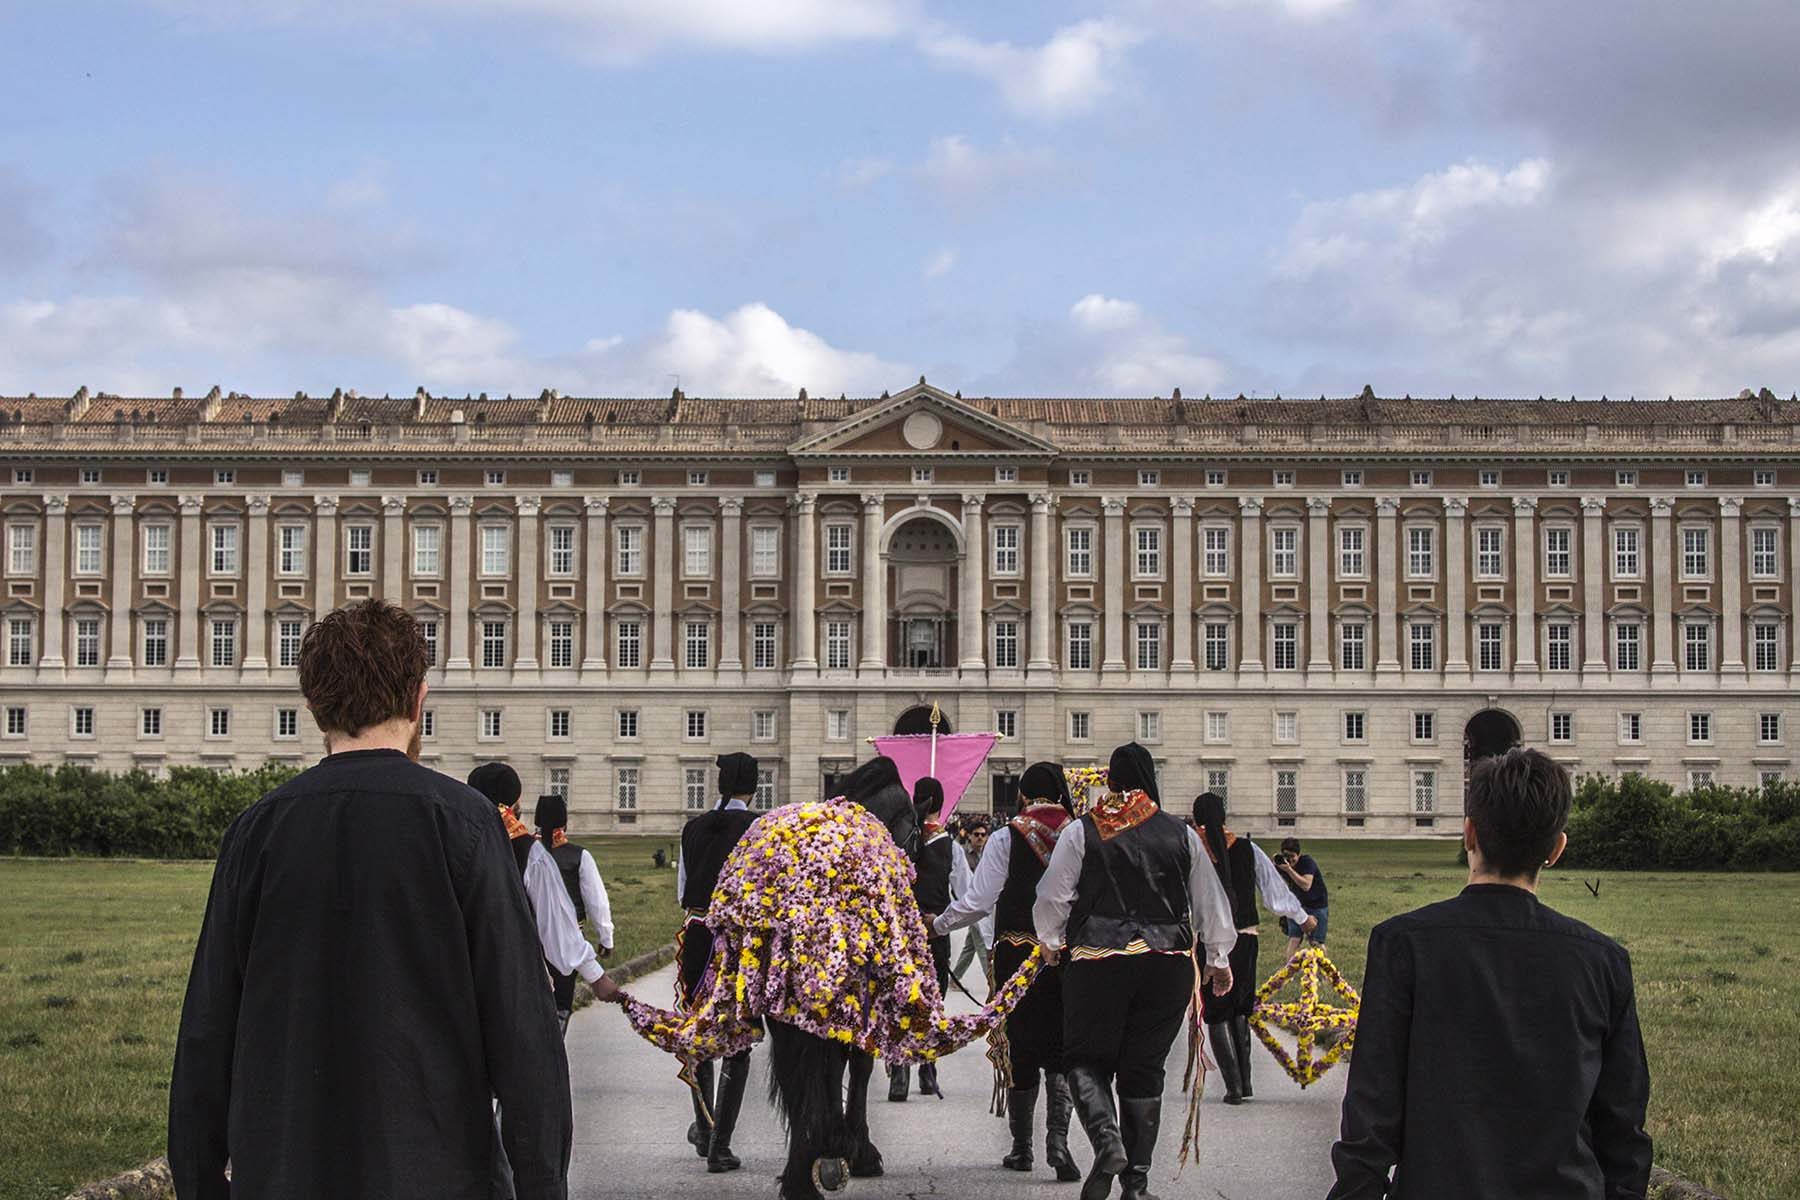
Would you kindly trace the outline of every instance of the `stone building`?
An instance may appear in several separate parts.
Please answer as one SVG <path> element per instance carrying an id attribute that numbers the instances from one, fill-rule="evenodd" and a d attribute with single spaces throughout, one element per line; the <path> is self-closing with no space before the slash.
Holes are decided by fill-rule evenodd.
<path id="1" fill-rule="evenodd" d="M 0 500 L 5 524 L 0 760 L 159 770 L 181 763 L 236 768 L 319 753 L 292 667 L 303 630 L 317 612 L 382 595 L 417 613 L 433 646 L 427 761 L 458 776 L 482 758 L 508 758 L 532 789 L 566 790 L 579 829 L 666 832 L 711 800 L 714 754 L 745 747 L 764 762 L 762 804 L 818 795 L 867 753 L 866 735 L 916 727 L 935 700 L 952 728 L 1007 735 L 966 803 L 1006 808 L 1021 767 L 1038 757 L 1102 764 L 1111 745 L 1136 737 L 1161 758 L 1169 798 L 1224 790 L 1240 828 L 1317 835 L 1454 833 L 1467 757 L 1521 740 L 1543 746 L 1575 770 L 1751 784 L 1791 769 L 1788 727 L 1800 641 L 1792 584 L 1800 527 L 1800 403 L 1768 394 L 1695 401 L 1304 400 L 964 398 L 921 384 L 879 399 L 645 399 L 242 396 L 0 399 Z"/>

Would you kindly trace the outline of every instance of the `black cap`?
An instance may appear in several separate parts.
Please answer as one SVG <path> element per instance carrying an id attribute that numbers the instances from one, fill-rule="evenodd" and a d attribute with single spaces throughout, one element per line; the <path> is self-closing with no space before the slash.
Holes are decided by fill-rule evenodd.
<path id="1" fill-rule="evenodd" d="M 468 785 L 480 792 L 496 805 L 511 807 L 517 803 L 523 790 L 518 774 L 510 765 L 500 762 L 489 762 L 477 766 L 467 777 Z"/>
<path id="2" fill-rule="evenodd" d="M 568 812 L 566 800 L 560 795 L 552 793 L 538 796 L 534 818 L 539 831 L 544 832 L 565 828 L 568 822 Z"/>
<path id="3" fill-rule="evenodd" d="M 946 795 L 940 781 L 930 776 L 922 776 L 914 785 L 912 796 L 915 812 L 922 821 L 942 811 Z"/>
<path id="4" fill-rule="evenodd" d="M 758 782 L 758 759 L 746 753 L 734 752 L 717 756 L 716 763 L 718 767 L 718 794 L 724 798 L 746 796 L 755 792 Z"/>
<path id="5" fill-rule="evenodd" d="M 1057 804 L 1073 813 L 1073 802 L 1068 788 L 1066 774 L 1057 763 L 1041 761 L 1028 766 L 1020 778 L 1020 794 L 1029 802 L 1048 802 Z"/>
<path id="6" fill-rule="evenodd" d="M 1109 786 L 1115 792 L 1122 793 L 1134 790 L 1143 790 L 1160 806 L 1160 797 L 1156 781 L 1154 760 L 1149 751 L 1137 742 L 1130 742 L 1116 748 L 1111 756 L 1108 772 Z"/>

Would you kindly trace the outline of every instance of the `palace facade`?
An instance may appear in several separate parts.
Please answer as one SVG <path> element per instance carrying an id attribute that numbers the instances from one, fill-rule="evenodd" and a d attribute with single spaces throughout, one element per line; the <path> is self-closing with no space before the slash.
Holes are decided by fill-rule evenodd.
<path id="1" fill-rule="evenodd" d="M 1023 765 L 1040 758 L 1103 764 L 1113 744 L 1136 738 L 1155 751 L 1172 804 L 1208 787 L 1227 794 L 1237 827 L 1258 833 L 1420 835 L 1458 832 L 1466 758 L 1521 741 L 1543 747 L 1574 770 L 1749 785 L 1793 770 L 1789 725 L 1800 653 L 1793 566 L 1800 557 L 1800 403 L 1762 394 L 1700 401 L 1303 400 L 962 398 L 923 382 L 881 398 L 703 399 L 360 397 L 31 397 L 0 400 L 0 506 L 5 524 L 0 760 L 161 771 L 178 764 L 241 769 L 320 753 L 293 669 L 301 636 L 316 614 L 363 597 L 386 596 L 419 616 L 433 649 L 425 761 L 459 777 L 482 759 L 506 758 L 534 791 L 566 791 L 578 830 L 666 833 L 713 800 L 714 754 L 742 747 L 763 761 L 759 805 L 819 796 L 869 751 L 868 734 L 917 729 L 937 701 L 950 728 L 1006 735 L 964 805 L 1006 809 Z"/>

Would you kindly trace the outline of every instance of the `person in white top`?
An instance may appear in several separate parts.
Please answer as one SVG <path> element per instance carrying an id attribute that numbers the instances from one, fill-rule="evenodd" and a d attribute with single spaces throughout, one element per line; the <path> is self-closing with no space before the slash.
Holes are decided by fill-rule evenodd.
<path id="1" fill-rule="evenodd" d="M 568 809 L 566 799 L 557 793 L 539 796 L 534 816 L 538 829 L 538 844 L 544 847 L 557 870 L 571 903 L 578 923 L 591 920 L 599 943 L 599 958 L 606 959 L 613 953 L 614 931 L 609 897 L 592 853 L 567 838 Z M 556 1005 L 565 1030 L 572 1012 L 575 974 L 561 971 L 556 977 Z"/>

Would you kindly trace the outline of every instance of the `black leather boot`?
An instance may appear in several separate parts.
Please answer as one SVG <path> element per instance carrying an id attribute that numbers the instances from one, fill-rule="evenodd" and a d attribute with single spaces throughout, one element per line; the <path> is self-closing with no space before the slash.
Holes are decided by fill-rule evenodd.
<path id="1" fill-rule="evenodd" d="M 714 1120 L 707 1159 L 708 1173 L 721 1173 L 738 1170 L 742 1164 L 732 1151 L 730 1143 L 741 1108 L 749 1075 L 749 1055 L 747 1051 L 725 1060 L 719 1075 L 716 1103 L 713 1112 Z"/>
<path id="2" fill-rule="evenodd" d="M 1247 1016 L 1240 1015 L 1233 1018 L 1231 1022 L 1232 1037 L 1235 1049 L 1242 1097 L 1247 1100 L 1253 1097 L 1252 1075 L 1251 1068 L 1253 1036 Z"/>
<path id="3" fill-rule="evenodd" d="M 1074 1108 L 1094 1149 L 1095 1157 L 1080 1194 L 1081 1200 L 1104 1200 L 1111 1191 L 1113 1179 L 1124 1171 L 1129 1163 L 1121 1137 L 1110 1081 L 1091 1068 L 1077 1067 L 1067 1072 Z"/>
<path id="4" fill-rule="evenodd" d="M 715 1065 L 709 1060 L 700 1063 L 695 1067 L 696 1086 L 691 1089 L 695 1118 L 689 1129 L 687 1137 L 698 1157 L 707 1158 L 710 1148 L 715 1086 Z"/>
<path id="5" fill-rule="evenodd" d="M 943 1094 L 939 1085 L 937 1063 L 928 1061 L 920 1064 L 919 1069 L 919 1090 L 921 1095 L 933 1095 L 942 1100 Z"/>
<path id="6" fill-rule="evenodd" d="M 1081 1179 L 1081 1173 L 1070 1152 L 1067 1139 L 1073 1108 L 1073 1104 L 1067 1079 L 1062 1073 L 1045 1071 L 1045 1089 L 1046 1133 L 1045 1144 L 1047 1164 L 1055 1170 L 1059 1182 L 1073 1182 Z"/>
<path id="7" fill-rule="evenodd" d="M 1224 1103 L 1231 1105 L 1242 1104 L 1242 1088 L 1237 1056 L 1227 1023 L 1219 1022 L 1206 1025 L 1212 1051 L 1225 1087 Z"/>
<path id="8" fill-rule="evenodd" d="M 889 1086 L 887 1099 L 891 1102 L 904 1102 L 909 1098 L 911 1070 L 908 1066 L 888 1066 Z"/>
<path id="9" fill-rule="evenodd" d="M 1121 1176 L 1121 1200 L 1161 1200 L 1148 1190 L 1148 1180 L 1159 1131 L 1162 1100 L 1157 1097 L 1142 1099 L 1121 1099 L 1120 1104 L 1120 1121 L 1123 1141 L 1130 1164 Z"/>
<path id="10" fill-rule="evenodd" d="M 1033 1137 L 1033 1124 L 1039 1089 L 1034 1087 L 1013 1089 L 1007 1091 L 1007 1118 L 1012 1139 L 1012 1150 L 1002 1159 L 1002 1166 L 1011 1170 L 1029 1172 L 1034 1166 Z"/>

